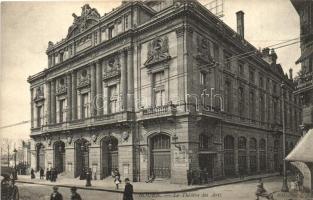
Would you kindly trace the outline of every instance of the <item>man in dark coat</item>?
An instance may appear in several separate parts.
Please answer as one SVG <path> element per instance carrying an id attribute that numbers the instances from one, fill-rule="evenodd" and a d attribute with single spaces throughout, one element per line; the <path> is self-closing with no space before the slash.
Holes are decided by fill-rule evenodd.
<path id="1" fill-rule="evenodd" d="M 35 173 L 33 169 L 31 169 L 31 179 L 35 179 Z"/>
<path id="2" fill-rule="evenodd" d="M 58 187 L 57 186 L 53 186 L 53 192 L 50 197 L 50 200 L 63 200 L 63 199 L 62 195 L 58 192 Z"/>
<path id="3" fill-rule="evenodd" d="M 40 168 L 40 179 L 44 179 L 44 169 Z"/>
<path id="4" fill-rule="evenodd" d="M 51 180 L 51 171 L 48 167 L 46 170 L 46 180 Z"/>
<path id="5" fill-rule="evenodd" d="M 125 183 L 125 187 L 123 195 L 123 200 L 133 200 L 133 187 L 130 183 L 129 179 L 127 177 L 125 180 L 126 185 Z"/>
<path id="6" fill-rule="evenodd" d="M 77 188 L 76 187 L 72 187 L 71 190 L 71 200 L 82 200 L 80 195 L 77 193 Z"/>

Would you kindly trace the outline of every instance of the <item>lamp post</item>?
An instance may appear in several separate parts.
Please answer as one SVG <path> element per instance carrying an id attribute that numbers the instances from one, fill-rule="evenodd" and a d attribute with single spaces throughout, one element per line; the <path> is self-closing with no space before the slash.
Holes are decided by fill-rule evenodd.
<path id="1" fill-rule="evenodd" d="M 17 176 L 16 161 L 17 151 L 15 147 L 13 151 L 14 155 L 14 170 L 13 179 L 16 180 L 17 180 Z"/>
<path id="2" fill-rule="evenodd" d="M 281 191 L 283 192 L 287 192 L 289 191 L 287 183 L 286 165 L 285 156 L 286 158 L 286 139 L 285 116 L 285 110 L 284 93 L 284 88 L 285 84 L 283 82 L 281 85 L 281 90 L 282 90 L 281 94 L 282 102 L 282 115 L 283 137 L 283 183 Z"/>

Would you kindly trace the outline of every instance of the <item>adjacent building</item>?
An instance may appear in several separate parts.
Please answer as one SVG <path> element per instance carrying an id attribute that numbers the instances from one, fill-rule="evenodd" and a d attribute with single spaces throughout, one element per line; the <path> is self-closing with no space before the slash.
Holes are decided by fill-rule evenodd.
<path id="1" fill-rule="evenodd" d="M 123 178 L 128 177 L 134 181 L 144 181 L 153 176 L 158 179 L 170 179 L 171 183 L 187 183 L 187 171 L 206 171 L 211 180 L 234 176 L 240 173 L 251 174 L 279 171 L 282 160 L 282 119 L 284 115 L 286 122 L 287 145 L 290 150 L 300 137 L 301 110 L 299 96 L 294 94 L 295 85 L 291 70 L 289 76 L 284 73 L 274 50 L 266 48 L 261 52 L 244 39 L 244 12 L 237 12 L 238 32 L 234 31 L 197 1 L 165 0 L 167 1 L 125 1 L 118 7 L 102 16 L 87 4 L 83 6 L 80 17 L 73 13 L 74 20 L 68 31 L 66 38 L 57 43 L 49 42 L 47 52 L 49 67 L 27 79 L 30 84 L 32 125 L 31 132 L 31 164 L 34 169 L 56 167 L 64 176 L 75 177 L 79 176 L 84 168 L 91 168 L 94 176 L 101 179 L 111 175 L 113 169 L 118 168 Z"/>

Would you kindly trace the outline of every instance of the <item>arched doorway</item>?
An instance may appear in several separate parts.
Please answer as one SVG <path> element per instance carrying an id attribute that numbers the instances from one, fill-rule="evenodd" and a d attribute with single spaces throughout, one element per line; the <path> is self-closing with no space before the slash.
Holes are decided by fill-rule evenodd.
<path id="1" fill-rule="evenodd" d="M 42 143 L 38 143 L 40 144 L 37 144 L 36 149 L 37 160 L 36 167 L 36 171 L 38 171 L 42 168 L 43 169 L 45 169 L 45 149 L 43 144 Z"/>
<path id="2" fill-rule="evenodd" d="M 76 163 L 76 166 L 75 177 L 80 176 L 84 171 L 85 170 L 89 168 L 89 143 L 86 139 L 82 138 L 75 142 Z"/>
<path id="3" fill-rule="evenodd" d="M 60 173 L 64 172 L 65 166 L 65 143 L 61 141 L 58 141 L 54 143 L 54 166 L 56 169 L 58 173 Z"/>
<path id="4" fill-rule="evenodd" d="M 117 168 L 118 168 L 118 139 L 112 136 L 108 136 L 110 137 L 105 137 L 101 142 L 101 178 L 105 178 L 111 175 L 113 170 Z"/>
<path id="5" fill-rule="evenodd" d="M 260 141 L 259 148 L 259 154 L 260 170 L 262 171 L 266 171 L 266 143 L 265 139 L 261 139 Z"/>
<path id="6" fill-rule="evenodd" d="M 249 149 L 250 153 L 249 151 L 250 165 L 250 172 L 252 173 L 256 173 L 257 171 L 257 140 L 255 138 L 251 138 L 250 141 L 249 145 Z"/>
<path id="7" fill-rule="evenodd" d="M 150 162 L 150 176 L 155 176 L 155 178 L 169 179 L 171 176 L 171 153 L 170 146 L 171 148 L 170 142 L 170 138 L 168 135 L 162 134 L 158 134 L 153 136 L 152 136 L 150 140 L 151 153 Z"/>
<path id="8" fill-rule="evenodd" d="M 239 173 L 242 175 L 247 173 L 246 168 L 247 170 L 247 141 L 245 137 L 239 137 L 238 140 L 238 157 Z"/>
<path id="9" fill-rule="evenodd" d="M 235 175 L 235 169 L 234 152 L 234 137 L 227 135 L 224 139 L 224 170 L 225 176 L 231 176 Z"/>

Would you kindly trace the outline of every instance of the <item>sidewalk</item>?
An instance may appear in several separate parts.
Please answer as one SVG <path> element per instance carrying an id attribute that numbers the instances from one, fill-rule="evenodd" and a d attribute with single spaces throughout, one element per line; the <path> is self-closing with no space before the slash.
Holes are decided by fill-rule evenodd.
<path id="1" fill-rule="evenodd" d="M 271 174 L 264 174 L 260 175 L 248 176 L 241 180 L 239 178 L 227 179 L 216 181 L 212 183 L 204 185 L 195 185 L 191 186 L 175 184 L 171 184 L 165 181 L 157 181 L 152 183 L 138 182 L 132 182 L 135 190 L 134 193 L 137 194 L 147 194 L 145 193 L 154 194 L 176 193 L 183 192 L 189 192 L 198 190 L 208 188 L 230 184 L 238 183 L 247 181 L 256 180 L 260 178 L 265 178 L 269 177 L 278 176 L 278 173 L 273 173 Z M 118 193 L 122 193 L 125 185 L 123 182 L 119 186 L 119 190 L 116 190 L 113 178 L 107 178 L 104 180 L 91 180 L 92 187 L 85 187 L 86 180 L 73 179 L 62 177 L 58 178 L 56 182 L 52 182 L 44 180 L 40 180 L 39 178 L 34 179 L 30 179 L 30 176 L 25 176 L 19 175 L 16 182 L 20 183 L 24 183 L 42 185 L 52 186 L 56 185 L 60 187 L 67 187 L 67 188 L 75 186 L 79 189 L 95 190 L 100 191 L 104 191 Z"/>

